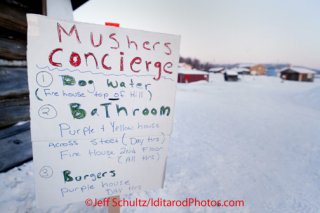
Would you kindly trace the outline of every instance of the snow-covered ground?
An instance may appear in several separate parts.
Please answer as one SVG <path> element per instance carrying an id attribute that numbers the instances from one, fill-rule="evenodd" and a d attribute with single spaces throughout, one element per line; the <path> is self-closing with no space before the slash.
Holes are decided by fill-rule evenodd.
<path id="1" fill-rule="evenodd" d="M 244 207 L 205 208 L 201 207 L 151 208 L 122 208 L 122 212 L 287 212 L 320 212 L 320 82 L 308 83 L 286 81 L 282 84 L 279 78 L 271 77 L 256 77 L 246 76 L 239 82 L 223 82 L 221 74 L 210 75 L 210 82 L 201 82 L 190 84 L 178 85 L 175 126 L 169 148 L 165 185 L 164 189 L 142 192 L 126 196 L 129 199 L 150 197 L 168 199 L 184 199 L 190 197 L 201 199 L 233 199 L 246 201 Z M 0 175 L 0 212 L 44 212 L 35 208 L 35 194 L 34 189 L 33 166 L 31 162 Z M 52 208 L 46 212 L 107 212 L 106 208 L 96 207 L 87 207 L 82 203 Z"/>

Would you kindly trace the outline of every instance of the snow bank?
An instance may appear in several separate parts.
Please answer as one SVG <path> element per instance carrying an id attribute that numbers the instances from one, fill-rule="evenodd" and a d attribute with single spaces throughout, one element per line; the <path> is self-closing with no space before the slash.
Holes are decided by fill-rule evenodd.
<path id="1" fill-rule="evenodd" d="M 313 88 L 304 92 L 300 94 L 296 95 L 295 100 L 297 104 L 301 104 L 306 106 L 307 107 L 311 107 L 315 109 L 320 111 L 320 86 Z"/>
<path id="2" fill-rule="evenodd" d="M 184 199 L 190 197 L 201 199 L 236 199 L 245 200 L 245 207 L 213 208 L 195 207 L 157 208 L 153 207 L 145 208 L 123 208 L 121 212 L 300 212 L 318 212 L 320 208 L 320 172 L 319 168 L 320 162 L 320 112 L 318 107 L 320 102 L 320 83 L 317 81 L 313 83 L 291 82 L 287 81 L 282 84 L 280 78 L 256 76 L 241 76 L 241 81 L 231 84 L 224 82 L 222 75 L 210 75 L 210 82 L 178 85 L 175 125 L 169 148 L 165 185 L 162 189 L 128 195 L 126 199 L 143 198 Z M 80 203 L 43 210 L 36 209 L 34 200 L 35 196 L 32 163 L 31 162 L 0 175 L 0 212 L 106 212 L 106 208 L 89 208 Z"/>

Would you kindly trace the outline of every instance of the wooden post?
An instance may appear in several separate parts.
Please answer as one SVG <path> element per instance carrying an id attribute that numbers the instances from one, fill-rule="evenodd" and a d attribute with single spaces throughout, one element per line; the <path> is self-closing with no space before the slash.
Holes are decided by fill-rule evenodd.
<path id="1" fill-rule="evenodd" d="M 111 197 L 110 198 L 111 202 L 109 202 L 108 211 L 108 213 L 120 213 L 120 206 L 112 206 L 113 202 L 111 201 L 114 199 L 116 199 L 117 202 L 120 198 L 120 196 L 113 196 Z"/>
<path id="2" fill-rule="evenodd" d="M 42 0 L 42 15 L 47 15 L 47 1 L 46 0 Z"/>

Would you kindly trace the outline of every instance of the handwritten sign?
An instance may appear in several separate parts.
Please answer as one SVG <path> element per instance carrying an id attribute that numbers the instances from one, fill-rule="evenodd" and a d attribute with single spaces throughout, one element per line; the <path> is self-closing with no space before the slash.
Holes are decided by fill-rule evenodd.
<path id="1" fill-rule="evenodd" d="M 179 55 L 179 36 L 99 25 L 61 21 L 38 15 L 28 14 L 28 77 L 30 96 L 31 127 L 36 184 L 37 203 L 40 207 L 82 201 L 89 197 L 104 197 L 161 187 L 163 184 L 169 137 L 172 131 L 177 77 L 176 71 Z"/>

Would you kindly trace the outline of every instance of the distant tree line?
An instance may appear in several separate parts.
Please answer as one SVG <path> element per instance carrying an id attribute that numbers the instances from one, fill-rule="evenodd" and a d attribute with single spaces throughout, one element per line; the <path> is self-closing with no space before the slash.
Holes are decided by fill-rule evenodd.
<path id="1" fill-rule="evenodd" d="M 226 69 L 230 69 L 236 67 L 237 67 L 242 64 L 240 63 L 231 63 L 219 64 L 215 64 L 207 62 L 204 63 L 200 61 L 200 60 L 196 58 L 184 57 L 180 56 L 179 61 L 181 63 L 185 63 L 191 65 L 193 69 L 201 70 L 204 71 L 208 71 L 212 68 L 218 67 L 222 67 Z M 265 63 L 267 64 L 263 64 L 266 68 L 271 67 L 278 69 L 281 69 L 289 66 L 291 64 L 285 63 Z M 320 68 L 319 70 L 313 69 L 315 71 L 320 73 Z"/>
<path id="2" fill-rule="evenodd" d="M 209 71 L 210 68 L 214 67 L 214 64 L 208 63 L 209 62 L 203 63 L 199 60 L 199 59 L 187 57 L 182 57 L 180 56 L 179 62 L 181 63 L 185 63 L 191 65 L 193 69 L 201 70 L 205 71 Z"/>

